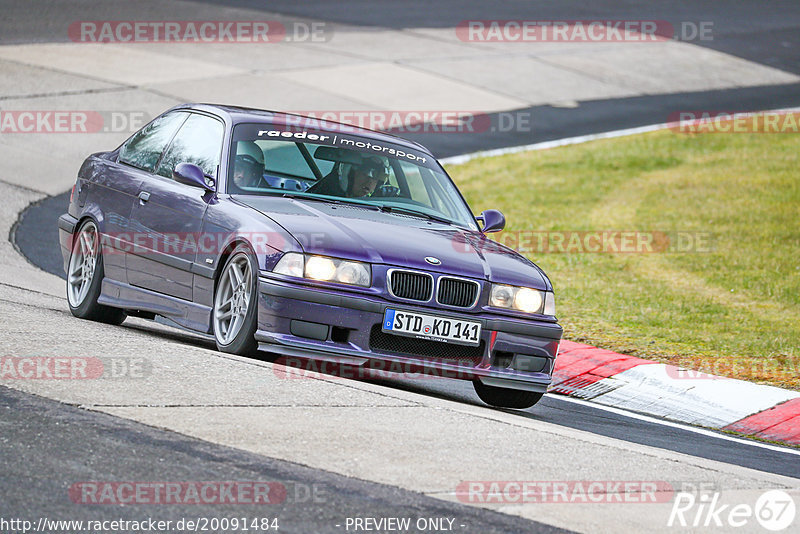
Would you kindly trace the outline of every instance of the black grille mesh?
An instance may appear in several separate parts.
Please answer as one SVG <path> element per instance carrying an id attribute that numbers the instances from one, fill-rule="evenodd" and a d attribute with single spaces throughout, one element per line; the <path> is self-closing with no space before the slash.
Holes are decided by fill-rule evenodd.
<path id="1" fill-rule="evenodd" d="M 444 361 L 465 362 L 476 365 L 480 362 L 483 356 L 485 344 L 482 340 L 478 346 L 472 346 L 426 340 L 386 333 L 382 331 L 382 324 L 377 324 L 372 327 L 370 334 L 370 349 L 377 352 L 389 353 L 404 356 L 412 356 L 428 358 L 433 358 Z"/>
<path id="2" fill-rule="evenodd" d="M 471 306 L 475 301 L 479 286 L 474 282 L 458 279 L 443 277 L 439 282 L 437 301 L 441 304 L 466 308 Z"/>
<path id="3" fill-rule="evenodd" d="M 422 273 L 409 272 L 403 271 L 392 271 L 390 279 L 391 289 L 393 294 L 398 297 L 412 300 L 423 301 L 427 301 L 431 299 L 433 287 L 433 282 L 432 277 Z"/>

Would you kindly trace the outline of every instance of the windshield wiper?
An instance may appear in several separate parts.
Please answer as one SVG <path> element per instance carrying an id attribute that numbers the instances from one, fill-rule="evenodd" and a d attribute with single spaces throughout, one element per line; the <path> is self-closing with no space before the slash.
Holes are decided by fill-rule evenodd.
<path id="1" fill-rule="evenodd" d="M 375 204 L 343 197 L 327 197 L 305 194 L 301 192 L 296 193 L 292 192 L 283 192 L 281 195 L 286 198 L 292 198 L 322 202 L 334 204 L 345 204 L 363 207 L 367 209 L 389 213 L 396 213 L 430 220 L 450 225 L 455 224 L 452 220 L 425 212 L 402 206 L 396 206 L 384 204 Z"/>
<path id="2" fill-rule="evenodd" d="M 389 213 L 395 213 L 423 218 L 450 225 L 454 224 L 451 220 L 424 212 L 405 207 L 386 205 L 385 203 L 378 206 L 381 211 Z"/>
<path id="3" fill-rule="evenodd" d="M 360 206 L 377 211 L 381 208 L 374 205 L 360 201 L 350 200 L 346 198 L 338 197 L 334 198 L 328 197 L 314 196 L 301 193 L 284 192 L 281 196 L 288 198 L 293 198 L 336 204 L 344 204 Z"/>

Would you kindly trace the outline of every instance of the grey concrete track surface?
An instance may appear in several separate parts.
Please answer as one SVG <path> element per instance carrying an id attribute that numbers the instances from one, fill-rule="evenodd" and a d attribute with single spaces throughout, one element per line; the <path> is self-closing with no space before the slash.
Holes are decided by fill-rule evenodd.
<path id="1" fill-rule="evenodd" d="M 349 477 L 392 486 L 452 502 L 468 498 L 455 492 L 464 481 L 642 481 L 658 483 L 674 489 L 700 485 L 720 493 L 725 502 L 753 503 L 765 489 L 779 488 L 798 494 L 800 480 L 597 435 L 532 418 L 459 401 L 421 395 L 398 388 L 331 377 L 298 375 L 276 363 L 218 354 L 204 338 L 129 318 L 120 328 L 71 319 L 58 297 L 2 285 L 0 289 L 0 318 L 16 327 L 2 333 L 4 351 L 15 356 L 103 358 L 108 372 L 113 368 L 129 371 L 134 363 L 142 372 L 84 380 L 5 380 L 3 385 L 96 412 L 101 412 L 223 445 Z M 635 497 L 617 488 L 619 502 L 541 504 L 533 502 L 470 503 L 567 529 L 592 532 L 617 530 L 620 520 L 632 530 L 667 531 L 671 493 L 656 494 L 656 503 L 625 504 L 624 499 Z M 56 432 L 57 417 L 30 422 L 44 443 L 51 440 L 64 450 L 58 460 L 67 466 L 79 463 L 69 451 L 77 446 L 91 451 L 89 469 L 75 468 L 61 484 L 91 479 L 93 463 L 122 463 L 118 471 L 101 471 L 99 480 L 129 480 L 140 474 L 153 482 L 153 471 L 128 469 L 124 441 L 116 452 L 92 445 L 91 432 L 68 436 Z M 40 478 L 36 463 L 22 462 L 13 469 Z M 28 508 L 45 514 L 52 495 Z M 381 509 L 365 502 L 360 514 L 371 515 Z M 164 462 L 183 462 L 164 450 Z M 107 518 L 107 508 L 92 508 L 99 516 Z M 407 513 L 417 518 L 418 511 L 410 507 Z M 188 470 L 180 480 L 193 480 Z M 83 506 L 69 508 L 84 514 Z M 130 444 L 131 454 L 141 446 Z M 25 445 L 36 450 L 39 442 Z M 15 505 L 9 512 L 22 511 Z M 26 494 L 35 499 L 36 491 Z"/>
<path id="2" fill-rule="evenodd" d="M 292 2 L 88 2 L 0 2 L 0 109 L 5 110 L 91 110 L 152 116 L 178 101 L 209 100 L 288 110 L 481 110 L 497 121 L 502 113 L 526 113 L 534 118 L 534 129 L 420 137 L 441 156 L 660 121 L 679 109 L 760 108 L 797 105 L 800 83 L 796 42 L 800 17 L 798 3 L 739 2 L 722 10 L 713 2 L 661 2 L 651 5 L 610 2 L 565 4 L 510 2 L 499 8 L 490 3 Z M 658 481 L 672 488 L 701 487 L 719 494 L 723 503 L 752 505 L 766 489 L 785 489 L 800 503 L 796 455 L 740 444 L 549 400 L 522 415 L 482 407 L 462 386 L 442 382 L 360 382 L 321 376 L 296 378 L 278 363 L 221 355 L 202 337 L 134 319 L 117 328 L 75 320 L 67 313 L 62 280 L 33 267 L 5 241 L 0 244 L 0 313 L 3 356 L 104 358 L 117 363 L 143 362 L 144 376 L 75 380 L 2 380 L 1 385 L 71 405 L 69 409 L 11 392 L 4 394 L 3 441 L 3 483 L 10 489 L 26 476 L 38 481 L 0 502 L 1 515 L 46 515 L 50 509 L 105 519 L 116 509 L 73 506 L 52 492 L 85 478 L 124 480 L 139 476 L 152 481 L 162 471 L 179 479 L 272 476 L 323 482 L 337 488 L 336 508 L 361 515 L 402 514 L 418 517 L 437 507 L 429 498 L 460 503 L 455 489 L 465 481 Z M 91 134 L 1 134 L 0 231 L 8 235 L 20 211 L 34 201 L 49 212 L 30 210 L 19 233 L 21 248 L 46 252 L 42 236 L 59 205 L 44 198 L 67 191 L 85 154 L 117 146 L 131 129 Z M 74 20 L 335 20 L 332 40 L 317 43 L 96 45 L 70 42 L 65 29 Z M 714 42 L 631 45 L 616 43 L 463 43 L 455 37 L 452 25 L 469 18 L 602 19 L 637 18 L 716 22 Z M 590 532 L 678 530 L 667 526 L 672 502 L 626 503 L 624 493 L 612 493 L 608 503 L 468 502 L 477 506 L 567 529 Z M 325 526 L 331 511 L 311 507 L 286 510 L 288 530 L 305 531 Z M 536 530 L 543 525 L 498 519 L 498 530 Z M 32 450 L 51 455 L 48 461 L 25 461 Z M 498 517 L 478 514 L 475 528 Z M 380 496 L 358 505 L 367 493 Z M 4 429 L 21 429 L 12 438 Z"/>
<path id="3" fill-rule="evenodd" d="M 0 492 L 4 495 L 0 515 L 7 520 L 11 516 L 37 523 L 42 514 L 51 521 L 88 521 L 111 515 L 98 504 L 78 505 L 70 488 L 77 484 L 109 481 L 141 483 L 150 481 L 173 482 L 226 482 L 245 481 L 275 484 L 275 503 L 262 504 L 232 503 L 194 504 L 190 498 L 183 504 L 163 505 L 144 503 L 114 508 L 113 517 L 129 521 L 140 521 L 147 518 L 176 523 L 182 519 L 196 521 L 200 518 L 245 520 L 248 528 L 267 519 L 270 526 L 275 519 L 280 532 L 341 532 L 348 518 L 362 517 L 366 509 L 373 517 L 407 517 L 411 509 L 418 518 L 447 518 L 458 532 L 470 533 L 564 532 L 558 529 L 519 518 L 435 499 L 389 486 L 371 483 L 219 446 L 109 416 L 93 413 L 0 387 L 0 428 L 7 430 L 0 440 L 0 452 L 6 460 L 0 482 Z M 411 532 L 427 530 L 414 528 Z"/>

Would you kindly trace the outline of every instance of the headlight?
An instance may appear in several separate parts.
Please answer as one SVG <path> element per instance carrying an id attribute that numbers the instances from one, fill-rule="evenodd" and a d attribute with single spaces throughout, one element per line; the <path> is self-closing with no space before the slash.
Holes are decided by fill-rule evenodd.
<path id="1" fill-rule="evenodd" d="M 305 256 L 299 253 L 285 253 L 273 270 L 276 273 L 322 281 L 329 281 L 365 287 L 371 286 L 371 268 L 369 264 L 365 263 L 313 255 Z"/>
<path id="2" fill-rule="evenodd" d="M 548 315 L 555 315 L 555 303 L 553 293 L 530 288 L 496 284 L 493 284 L 489 301 L 489 305 L 496 307 L 516 310 L 528 313 L 536 313 Z"/>
<path id="3" fill-rule="evenodd" d="M 329 258 L 318 256 L 311 256 L 306 260 L 305 271 L 305 276 L 312 279 L 326 281 L 330 281 L 335 275 L 337 267 L 333 260 Z"/>
<path id="4" fill-rule="evenodd" d="M 516 292 L 513 307 L 521 311 L 529 313 L 535 313 L 541 310 L 544 298 L 541 292 L 530 288 L 519 288 Z"/>

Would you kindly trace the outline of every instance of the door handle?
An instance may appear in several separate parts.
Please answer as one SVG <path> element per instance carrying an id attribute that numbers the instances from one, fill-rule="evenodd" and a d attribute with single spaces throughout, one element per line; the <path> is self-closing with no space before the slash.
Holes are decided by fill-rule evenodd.
<path id="1" fill-rule="evenodd" d="M 145 191 L 141 191 L 138 195 L 141 204 L 143 204 L 147 202 L 148 201 L 150 197 L 150 193 Z"/>

